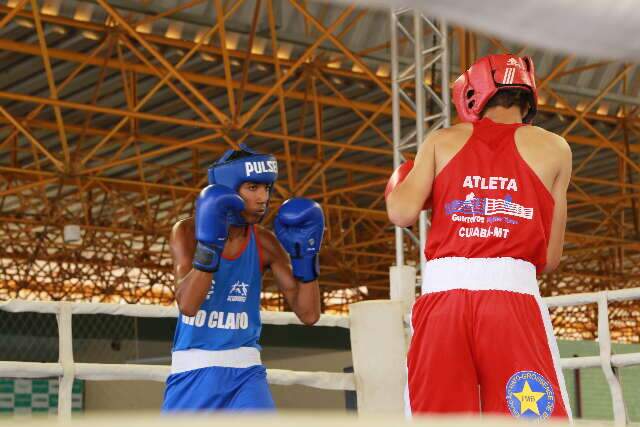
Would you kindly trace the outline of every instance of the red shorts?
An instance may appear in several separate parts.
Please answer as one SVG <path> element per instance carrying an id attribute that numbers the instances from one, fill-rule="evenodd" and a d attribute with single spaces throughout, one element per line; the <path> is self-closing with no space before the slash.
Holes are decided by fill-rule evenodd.
<path id="1" fill-rule="evenodd" d="M 429 413 L 502 413 L 524 418 L 571 417 L 564 380 L 559 363 L 560 359 L 548 312 L 539 295 L 534 266 L 528 262 L 507 258 L 478 259 L 456 258 L 445 258 L 427 262 L 423 295 L 415 302 L 412 312 L 413 335 L 407 358 L 408 375 L 407 408 L 412 414 Z"/>

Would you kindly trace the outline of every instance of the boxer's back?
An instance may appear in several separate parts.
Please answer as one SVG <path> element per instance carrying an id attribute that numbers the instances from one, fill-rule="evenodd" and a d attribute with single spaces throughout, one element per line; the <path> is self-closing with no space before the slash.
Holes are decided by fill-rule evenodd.
<path id="1" fill-rule="evenodd" d="M 554 181 L 562 166 L 560 153 L 566 149 L 566 141 L 557 135 L 536 126 L 522 126 L 515 132 L 515 141 L 518 151 L 526 163 L 535 173 L 549 191 L 551 191 Z M 460 123 L 449 128 L 440 130 L 441 134 L 435 145 L 435 166 L 437 176 L 440 172 L 466 143 L 473 133 L 473 123 Z"/>
<path id="2" fill-rule="evenodd" d="M 561 150 L 561 138 L 539 128 L 519 123 L 510 124 L 496 123 L 487 118 L 473 124 L 463 124 L 455 126 L 441 133 L 435 143 L 435 166 L 436 174 L 431 195 L 433 206 L 432 226 L 425 251 L 428 259 L 451 257 L 482 258 L 510 257 L 530 261 L 541 271 L 546 265 L 546 250 L 550 238 L 554 201 L 550 191 L 562 165 L 557 150 Z"/>

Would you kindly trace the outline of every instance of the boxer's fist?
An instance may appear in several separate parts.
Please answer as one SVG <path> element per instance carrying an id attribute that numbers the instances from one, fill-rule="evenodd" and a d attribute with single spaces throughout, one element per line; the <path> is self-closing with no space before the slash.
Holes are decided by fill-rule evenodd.
<path id="1" fill-rule="evenodd" d="M 324 217 L 323 212 L 319 204 L 311 200 L 303 198 L 293 198 L 284 202 L 280 208 L 274 221 L 275 234 L 280 242 L 291 257 L 293 274 L 297 279 L 303 282 L 313 281 L 318 277 L 319 271 L 318 254 L 322 241 L 324 229 Z"/>
<path id="2" fill-rule="evenodd" d="M 195 216 L 195 235 L 197 242 L 196 251 L 194 255 L 193 267 L 199 270 L 207 272 L 214 272 L 218 269 L 223 248 L 228 236 L 230 214 L 243 212 L 245 205 L 243 199 L 233 190 L 225 186 L 213 184 L 203 189 L 196 201 Z"/>
<path id="3" fill-rule="evenodd" d="M 385 201 L 389 195 L 398 184 L 404 181 L 409 173 L 412 169 L 414 165 L 414 160 L 408 160 L 402 164 L 394 171 L 389 180 L 386 186 L 384 196 L 385 194 Z M 430 208 L 432 203 L 431 196 L 425 202 L 422 209 L 425 210 Z"/>

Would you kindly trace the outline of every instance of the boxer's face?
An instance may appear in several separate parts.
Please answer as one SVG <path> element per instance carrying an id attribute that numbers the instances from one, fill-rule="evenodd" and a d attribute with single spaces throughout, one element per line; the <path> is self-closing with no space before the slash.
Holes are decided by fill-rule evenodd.
<path id="1" fill-rule="evenodd" d="M 270 193 L 271 185 L 259 183 L 244 182 L 238 190 L 238 194 L 245 200 L 245 209 L 242 214 L 246 221 L 251 224 L 258 223 L 264 215 L 266 211 Z"/>

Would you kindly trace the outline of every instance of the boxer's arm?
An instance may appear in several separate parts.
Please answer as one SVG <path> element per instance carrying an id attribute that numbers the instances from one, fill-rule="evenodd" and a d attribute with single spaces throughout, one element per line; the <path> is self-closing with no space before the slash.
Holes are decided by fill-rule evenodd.
<path id="1" fill-rule="evenodd" d="M 182 314 L 189 316 L 194 316 L 204 300 L 210 288 L 213 274 L 191 268 L 195 251 L 196 244 L 193 225 L 193 219 L 180 221 L 175 224 L 172 230 L 170 238 L 170 248 L 173 260 L 176 285 L 176 290 L 175 294 L 179 309 Z"/>
<path id="2" fill-rule="evenodd" d="M 547 263 L 543 271 L 546 273 L 555 270 L 559 264 L 562 254 L 564 243 L 565 230 L 567 217 L 567 192 L 570 181 L 572 170 L 572 154 L 569 146 L 564 138 L 558 137 L 558 157 L 560 161 L 559 171 L 555 179 L 551 190 L 551 194 L 554 200 L 554 207 L 550 237 L 547 249 Z"/>
<path id="3" fill-rule="evenodd" d="M 279 289 L 283 294 L 288 304 L 300 320 L 307 325 L 313 325 L 319 319 L 320 313 L 320 295 L 318 281 L 316 280 L 304 283 L 296 280 L 293 274 L 290 259 L 288 254 L 273 233 L 267 230 L 261 230 L 260 237 L 260 242 L 262 246 L 264 258 L 264 264 L 271 269 Z"/>
<path id="4" fill-rule="evenodd" d="M 442 130 L 437 130 L 429 133 L 423 144 L 419 148 L 417 155 L 414 161 L 414 166 L 408 174 L 405 180 L 398 184 L 387 197 L 386 201 L 386 205 L 388 216 L 391 222 L 400 227 L 406 227 L 415 223 L 423 207 L 425 202 L 430 195 L 435 174 L 435 144 L 438 139 L 443 137 Z"/>

